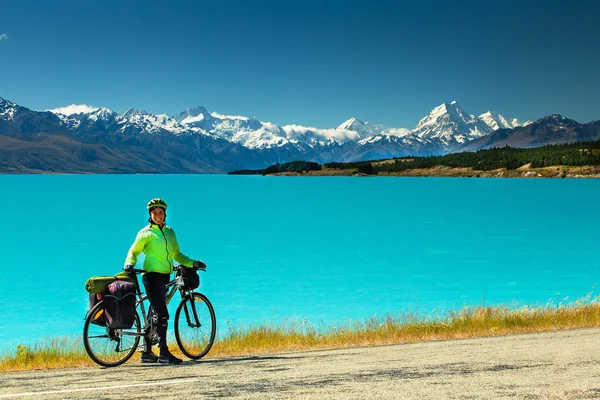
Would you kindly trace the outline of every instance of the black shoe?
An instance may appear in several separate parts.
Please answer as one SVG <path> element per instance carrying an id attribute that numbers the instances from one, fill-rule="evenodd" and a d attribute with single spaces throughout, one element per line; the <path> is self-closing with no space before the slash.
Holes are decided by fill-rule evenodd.
<path id="1" fill-rule="evenodd" d="M 159 363 L 172 364 L 181 364 L 183 361 L 170 353 L 166 353 L 168 354 L 160 354 L 158 357 L 158 361 Z"/>
<path id="2" fill-rule="evenodd" d="M 158 360 L 160 358 L 151 351 L 147 352 L 145 351 L 141 353 L 140 361 L 143 363 L 156 363 Z"/>

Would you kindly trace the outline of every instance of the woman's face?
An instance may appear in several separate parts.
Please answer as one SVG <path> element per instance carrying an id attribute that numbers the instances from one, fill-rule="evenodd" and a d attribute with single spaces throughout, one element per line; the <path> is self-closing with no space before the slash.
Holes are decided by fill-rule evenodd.
<path id="1" fill-rule="evenodd" d="M 165 210 L 159 207 L 156 207 L 150 212 L 151 218 L 154 223 L 158 225 L 160 225 L 164 222 L 165 218 Z"/>

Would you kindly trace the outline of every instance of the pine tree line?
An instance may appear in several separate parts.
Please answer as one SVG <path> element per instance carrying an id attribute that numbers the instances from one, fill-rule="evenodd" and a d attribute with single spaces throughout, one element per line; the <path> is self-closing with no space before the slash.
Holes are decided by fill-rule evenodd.
<path id="1" fill-rule="evenodd" d="M 396 172 L 419 168 L 429 168 L 437 166 L 445 166 L 455 168 L 471 168 L 486 171 L 501 168 L 513 170 L 530 163 L 533 168 L 562 165 L 569 166 L 600 165 L 600 141 L 595 142 L 583 142 L 561 145 L 549 145 L 541 147 L 527 149 L 506 147 L 481 150 L 474 152 L 455 153 L 441 156 L 398 158 L 392 163 L 373 164 L 374 172 Z"/>
<path id="2" fill-rule="evenodd" d="M 380 172 L 400 172 L 412 169 L 424 169 L 439 166 L 445 166 L 453 168 L 471 168 L 475 170 L 487 171 L 502 168 L 513 170 L 527 164 L 534 168 L 539 168 L 551 166 L 575 166 L 600 165 L 600 141 L 593 142 L 582 142 L 559 145 L 550 145 L 534 148 L 518 148 L 506 147 L 481 150 L 474 152 L 451 153 L 443 156 L 411 157 L 394 158 L 393 162 L 377 163 L 382 160 L 343 163 L 339 162 L 324 163 L 324 167 L 334 169 L 357 169 L 359 173 L 370 174 L 376 174 Z M 236 170 L 229 174 L 270 174 L 286 172 L 294 172 L 298 173 L 322 169 L 321 165 L 315 162 L 299 161 L 295 161 L 282 164 L 278 163 L 261 170 Z"/>
<path id="3" fill-rule="evenodd" d="M 235 175 L 262 175 L 279 173 L 290 172 L 294 172 L 299 173 L 306 172 L 314 170 L 321 170 L 322 166 L 316 162 L 298 161 L 294 161 L 281 164 L 277 163 L 268 167 L 264 169 L 258 170 L 236 170 L 228 174 Z"/>

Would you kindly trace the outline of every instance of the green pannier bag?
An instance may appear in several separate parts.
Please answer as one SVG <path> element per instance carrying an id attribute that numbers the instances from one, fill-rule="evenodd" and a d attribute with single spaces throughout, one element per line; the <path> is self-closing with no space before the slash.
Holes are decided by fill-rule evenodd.
<path id="1" fill-rule="evenodd" d="M 124 272 L 121 272 L 117 274 L 112 276 L 100 276 L 92 277 L 87 280 L 85 284 L 85 288 L 88 292 L 93 294 L 104 293 L 109 285 L 113 282 L 117 280 L 121 280 L 133 283 L 134 284 L 136 283 L 135 278 L 131 276 Z"/>

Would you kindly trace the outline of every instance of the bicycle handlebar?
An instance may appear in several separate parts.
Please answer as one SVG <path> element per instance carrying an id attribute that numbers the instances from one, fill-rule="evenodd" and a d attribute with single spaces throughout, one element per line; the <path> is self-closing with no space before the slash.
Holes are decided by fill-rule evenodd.
<path id="1" fill-rule="evenodd" d="M 175 271 L 179 270 L 182 268 L 189 268 L 182 265 L 178 264 L 176 265 L 174 265 L 173 268 Z M 146 271 L 142 269 L 138 269 L 134 268 L 131 272 L 137 274 L 146 272 Z M 192 269 L 206 272 L 206 268 L 193 268 L 193 267 L 189 269 Z"/>
<path id="2" fill-rule="evenodd" d="M 180 264 L 176 264 L 178 265 L 174 265 L 173 268 L 176 271 L 183 269 L 181 268 L 185 268 L 192 269 L 198 271 L 206 271 L 206 267 L 194 268 L 196 267 L 187 267 Z"/>

